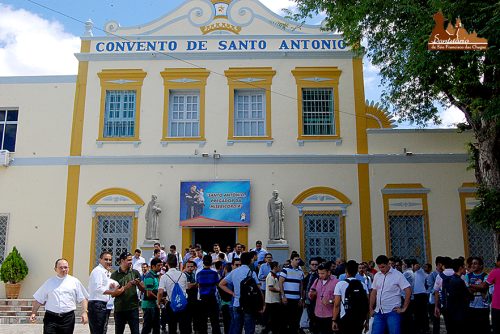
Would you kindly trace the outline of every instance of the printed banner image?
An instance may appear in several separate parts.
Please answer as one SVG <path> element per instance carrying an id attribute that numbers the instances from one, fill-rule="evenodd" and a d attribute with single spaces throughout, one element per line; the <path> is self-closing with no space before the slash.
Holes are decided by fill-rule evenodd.
<path id="1" fill-rule="evenodd" d="M 181 181 L 180 186 L 180 216 L 179 220 L 181 226 L 199 227 L 216 226 L 248 226 L 250 223 L 250 181 L 246 180 L 240 181 Z"/>

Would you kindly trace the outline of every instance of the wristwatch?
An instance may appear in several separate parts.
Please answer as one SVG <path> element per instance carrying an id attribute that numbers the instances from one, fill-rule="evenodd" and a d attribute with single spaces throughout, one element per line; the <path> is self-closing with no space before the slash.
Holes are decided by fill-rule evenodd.
<path id="1" fill-rule="evenodd" d="M 333 300 L 331 298 L 328 302 L 329 304 L 333 304 Z"/>

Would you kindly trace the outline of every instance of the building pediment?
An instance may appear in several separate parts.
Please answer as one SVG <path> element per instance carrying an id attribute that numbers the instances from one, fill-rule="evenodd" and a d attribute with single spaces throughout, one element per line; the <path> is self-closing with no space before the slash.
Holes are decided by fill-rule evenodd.
<path id="1" fill-rule="evenodd" d="M 326 34 L 318 26 L 304 25 L 290 21 L 274 13 L 258 0 L 187 0 L 175 10 L 151 22 L 136 26 L 128 27 L 121 27 L 118 21 L 108 21 L 104 28 L 108 35 L 127 36 L 179 36 L 234 35 L 251 36 L 251 35 Z"/>

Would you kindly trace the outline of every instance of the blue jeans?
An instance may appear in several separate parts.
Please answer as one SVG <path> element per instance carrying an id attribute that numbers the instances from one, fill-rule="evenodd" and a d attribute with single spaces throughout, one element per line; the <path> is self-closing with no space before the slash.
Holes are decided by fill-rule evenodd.
<path id="1" fill-rule="evenodd" d="M 233 316 L 231 324 L 231 329 L 230 334 L 241 334 L 244 328 L 246 334 L 255 334 L 256 317 L 254 314 L 244 313 L 238 306 L 233 309 Z"/>
<path id="2" fill-rule="evenodd" d="M 386 327 L 387 329 L 387 333 L 392 334 L 401 334 L 401 315 L 394 311 L 387 313 L 374 313 L 374 320 L 372 326 L 372 334 L 382 334 L 386 333 Z"/>

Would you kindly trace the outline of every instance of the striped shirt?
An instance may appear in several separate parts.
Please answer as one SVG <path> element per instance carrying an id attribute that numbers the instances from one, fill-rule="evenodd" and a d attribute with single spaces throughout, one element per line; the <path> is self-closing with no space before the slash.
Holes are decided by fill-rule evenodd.
<path id="1" fill-rule="evenodd" d="M 206 295 L 215 296 L 216 289 L 219 279 L 217 272 L 211 269 L 204 268 L 196 274 L 196 279 L 199 285 L 199 291 L 200 295 Z"/>
<path id="2" fill-rule="evenodd" d="M 280 277 L 283 277 L 285 279 L 283 283 L 283 293 L 287 299 L 293 299 L 297 300 L 301 298 L 300 294 L 302 281 L 304 279 L 304 275 L 303 271 L 299 267 L 295 269 L 290 267 L 291 268 L 283 268 L 281 274 L 280 272 Z"/>

